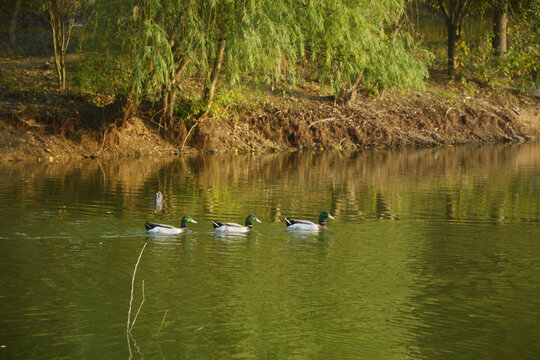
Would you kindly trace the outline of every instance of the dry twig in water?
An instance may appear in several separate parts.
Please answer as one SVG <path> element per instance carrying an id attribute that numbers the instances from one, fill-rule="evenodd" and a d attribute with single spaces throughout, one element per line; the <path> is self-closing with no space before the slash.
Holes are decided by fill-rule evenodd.
<path id="1" fill-rule="evenodd" d="M 140 306 L 134 321 L 131 325 L 131 313 L 133 300 L 134 288 L 135 278 L 138 267 L 143 253 L 147 245 L 146 242 L 141 250 L 132 275 L 131 293 L 129 306 L 127 323 L 126 330 L 126 334 L 129 352 L 129 358 L 132 359 L 132 354 L 130 338 L 131 336 L 131 330 L 133 326 L 144 301 L 144 281 L 143 284 L 143 301 Z"/>
<path id="2" fill-rule="evenodd" d="M 145 301 L 144 283 L 144 279 L 142 282 L 142 300 L 140 304 L 137 312 L 130 327 L 130 333 L 135 324 L 141 309 Z"/>
<path id="3" fill-rule="evenodd" d="M 167 315 L 168 310 L 167 308 L 164 314 L 164 317 L 163 318 L 159 329 L 158 330 L 158 334 L 157 332 L 156 336 L 159 336 L 161 330 L 163 326 L 165 319 Z"/>

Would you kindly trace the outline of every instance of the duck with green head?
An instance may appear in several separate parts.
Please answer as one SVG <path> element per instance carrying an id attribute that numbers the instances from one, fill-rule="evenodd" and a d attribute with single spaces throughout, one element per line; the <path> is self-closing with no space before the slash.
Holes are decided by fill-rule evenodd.
<path id="1" fill-rule="evenodd" d="M 187 232 L 187 222 L 198 223 L 189 216 L 184 216 L 181 221 L 181 227 L 179 228 L 169 225 L 154 223 L 149 222 L 145 223 L 145 227 L 148 232 L 154 234 L 177 234 Z"/>
<path id="2" fill-rule="evenodd" d="M 261 222 L 256 216 L 251 214 L 246 217 L 245 226 L 235 223 L 224 223 L 212 221 L 214 229 L 217 232 L 240 233 L 248 232 L 253 230 L 253 224 L 252 226 L 253 221 Z"/>
<path id="3" fill-rule="evenodd" d="M 324 211 L 320 213 L 319 220 L 318 225 L 310 221 L 293 219 L 287 216 L 285 219 L 287 227 L 287 230 L 296 231 L 319 231 L 326 228 L 326 219 L 334 219 L 328 212 Z"/>

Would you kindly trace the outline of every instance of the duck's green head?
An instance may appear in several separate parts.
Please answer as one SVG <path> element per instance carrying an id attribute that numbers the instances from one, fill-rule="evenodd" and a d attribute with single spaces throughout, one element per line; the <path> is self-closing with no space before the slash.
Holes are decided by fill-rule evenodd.
<path id="1" fill-rule="evenodd" d="M 334 219 L 328 212 L 324 211 L 320 213 L 319 219 L 319 223 L 320 225 L 324 225 L 327 223 L 325 222 L 327 218 L 332 219 Z"/>
<path id="2" fill-rule="evenodd" d="M 186 228 L 188 222 L 197 223 L 196 221 L 189 216 L 184 216 L 181 221 L 181 228 Z"/>
<path id="3" fill-rule="evenodd" d="M 251 214 L 252 215 L 248 215 L 245 222 L 245 226 L 251 226 L 253 221 L 257 221 L 257 222 L 261 223 L 261 222 L 255 215 Z"/>

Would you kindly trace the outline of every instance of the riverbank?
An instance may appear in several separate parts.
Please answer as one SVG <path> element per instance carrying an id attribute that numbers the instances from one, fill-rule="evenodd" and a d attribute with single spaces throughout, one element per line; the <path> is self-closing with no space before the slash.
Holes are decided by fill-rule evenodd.
<path id="1" fill-rule="evenodd" d="M 242 102 L 225 105 L 221 113 L 179 123 L 172 135 L 161 127 L 154 117 L 144 113 L 139 114 L 118 125 L 118 119 L 123 116 L 121 104 L 108 97 L 90 101 L 84 94 L 58 91 L 55 87 L 53 70 L 44 59 L 34 58 L 17 61 L 0 60 L 0 161 L 19 161 L 23 160 L 56 161 L 85 158 L 140 157 L 155 157 L 176 156 L 183 152 L 269 152 L 302 149 L 336 149 L 353 150 L 377 147 L 429 146 L 500 142 L 525 142 L 540 136 L 540 101 L 534 96 L 509 89 L 490 89 L 474 83 L 451 81 L 440 74 L 433 74 L 424 91 L 386 92 L 375 98 L 363 94 L 346 104 L 335 103 L 330 97 L 321 96 L 315 84 L 304 84 L 293 90 L 273 92 L 269 89 L 243 89 Z"/>

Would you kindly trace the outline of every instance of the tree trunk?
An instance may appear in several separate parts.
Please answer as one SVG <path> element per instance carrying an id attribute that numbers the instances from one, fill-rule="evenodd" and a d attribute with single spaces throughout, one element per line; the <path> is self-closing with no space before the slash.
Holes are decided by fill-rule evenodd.
<path id="1" fill-rule="evenodd" d="M 183 73 L 187 68 L 188 65 L 191 60 L 189 57 L 186 56 L 182 58 L 182 60 L 177 62 L 175 68 L 175 73 L 174 82 L 179 82 Z"/>
<path id="2" fill-rule="evenodd" d="M 164 120 L 164 127 L 167 131 L 168 125 L 172 124 L 178 89 L 175 85 L 181 79 L 181 75 L 186 69 L 190 59 L 185 57 L 176 63 L 175 69 L 175 73 L 174 77 L 165 81 L 165 84 L 161 92 L 161 96 L 158 107 L 160 121 L 160 125 Z"/>
<path id="3" fill-rule="evenodd" d="M 219 43 L 218 53 L 216 56 L 210 79 L 210 85 L 205 89 L 204 98 L 209 105 L 212 101 L 215 93 L 215 89 L 217 82 L 221 66 L 223 61 L 225 50 L 226 40 L 221 40 Z"/>
<path id="4" fill-rule="evenodd" d="M 462 23 L 464 18 L 471 8 L 472 0 L 453 0 L 449 1 L 443 0 L 437 0 L 436 2 L 441 9 L 446 23 L 448 38 L 448 73 L 453 76 L 457 68 L 456 47 L 461 35 Z"/>
<path id="5" fill-rule="evenodd" d="M 354 83 L 350 85 L 347 89 L 342 90 L 340 96 L 339 94 L 338 99 L 340 102 L 349 106 L 356 101 L 357 94 L 359 85 L 362 79 L 364 70 L 363 68 L 359 73 Z"/>
<path id="6" fill-rule="evenodd" d="M 50 19 L 49 19 L 51 27 L 53 38 L 54 55 L 56 70 L 58 78 L 58 84 L 61 89 L 65 89 L 66 85 L 66 70 L 65 59 L 68 47 L 69 47 L 71 32 L 74 24 L 70 22 L 68 14 L 62 11 L 70 11 L 62 7 L 57 2 L 53 2 L 48 10 Z"/>
<path id="7" fill-rule="evenodd" d="M 161 94 L 161 98 L 160 98 L 158 111 L 160 122 L 159 121 L 160 126 L 164 121 L 164 129 L 167 130 L 168 126 L 169 120 L 171 120 L 168 116 L 167 111 L 169 107 L 169 97 L 170 93 L 168 88 L 164 87 L 162 90 Z"/>
<path id="8" fill-rule="evenodd" d="M 15 8 L 13 12 L 10 26 L 9 31 L 9 39 L 11 47 L 14 48 L 17 44 L 16 36 L 15 33 L 17 25 L 19 12 L 20 12 L 21 4 L 21 0 L 17 0 L 15 6 Z"/>
<path id="9" fill-rule="evenodd" d="M 176 94 L 177 90 L 173 87 L 169 88 L 165 88 L 163 89 L 159 106 L 159 112 L 161 113 L 160 118 L 166 121 L 164 127 L 167 131 L 168 125 L 172 124 L 174 113 L 174 109 L 176 101 Z"/>
<path id="10" fill-rule="evenodd" d="M 116 120 L 115 123 L 116 127 L 124 128 L 127 123 L 138 111 L 139 105 L 138 101 L 134 95 L 135 93 L 135 89 L 133 85 L 131 89 L 126 97 L 116 95 L 118 96 L 116 100 L 121 107 L 123 115 Z"/>
<path id="11" fill-rule="evenodd" d="M 174 115 L 174 108 L 176 100 L 176 90 L 174 87 L 170 89 L 169 98 L 169 103 L 167 108 L 166 109 L 166 116 L 167 118 L 172 120 Z"/>
<path id="12" fill-rule="evenodd" d="M 492 46 L 497 56 L 503 56 L 507 51 L 507 4 L 504 0 L 502 3 L 496 4 L 494 5 L 493 14 L 494 12 L 493 27 L 493 33 Z"/>
<path id="13" fill-rule="evenodd" d="M 62 75 L 61 79 L 62 83 L 61 87 L 64 91 L 65 87 L 65 63 L 66 43 L 66 35 L 65 26 L 63 22 L 60 26 L 61 32 L 61 61 Z"/>
<path id="14" fill-rule="evenodd" d="M 445 24 L 447 24 L 448 40 L 448 72 L 450 75 L 454 75 L 457 66 L 456 49 L 456 45 L 459 37 L 457 25 L 452 23 L 448 18 Z"/>
<path id="15" fill-rule="evenodd" d="M 62 70 L 61 65 L 60 56 L 58 52 L 58 35 L 57 31 L 56 18 L 52 12 L 52 10 L 50 14 L 51 18 L 51 24 L 53 39 L 54 58 L 56 73 L 57 71 L 57 76 L 58 84 L 61 89 L 62 86 Z"/>

